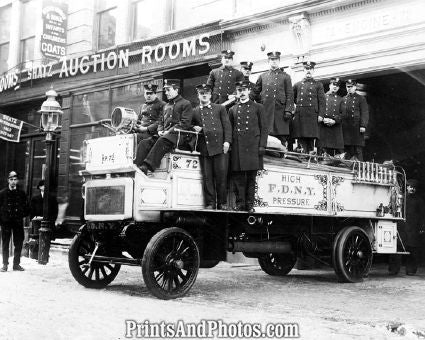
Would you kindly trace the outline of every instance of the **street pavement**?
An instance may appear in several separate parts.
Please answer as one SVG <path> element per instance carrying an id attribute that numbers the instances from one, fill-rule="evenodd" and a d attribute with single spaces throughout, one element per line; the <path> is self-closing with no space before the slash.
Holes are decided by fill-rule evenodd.
<path id="1" fill-rule="evenodd" d="M 186 297 L 169 301 L 158 300 L 149 293 L 143 281 L 140 267 L 123 267 L 114 282 L 104 289 L 96 290 L 83 288 L 73 279 L 68 268 L 66 247 L 53 247 L 48 265 L 39 265 L 35 260 L 23 258 L 22 265 L 26 268 L 26 272 L 14 272 L 0 273 L 0 339 L 88 339 L 125 339 L 126 325 L 129 321 L 158 323 L 162 321 L 175 323 L 179 320 L 186 322 L 199 322 L 203 320 L 221 320 L 226 323 L 260 323 L 264 328 L 267 323 L 298 323 L 300 339 L 425 339 L 425 270 L 421 267 L 417 276 L 400 275 L 396 277 L 387 276 L 385 265 L 375 265 L 370 275 L 364 282 L 355 284 L 343 284 L 338 282 L 332 269 L 308 270 L 293 270 L 287 277 L 272 277 L 262 272 L 258 265 L 221 263 L 213 269 L 200 269 L 196 283 Z"/>

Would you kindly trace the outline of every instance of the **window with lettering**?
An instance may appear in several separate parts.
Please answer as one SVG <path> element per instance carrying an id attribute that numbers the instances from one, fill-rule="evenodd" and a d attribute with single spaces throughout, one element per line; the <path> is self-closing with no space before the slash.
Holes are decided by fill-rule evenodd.
<path id="1" fill-rule="evenodd" d="M 1 74 L 7 71 L 9 67 L 8 66 L 9 45 L 10 35 L 10 17 L 11 7 L 9 4 L 8 6 L 0 7 L 0 74 Z"/>
<path id="2" fill-rule="evenodd" d="M 76 95 L 74 96 L 73 101 L 73 114 L 71 120 L 72 124 L 77 124 L 95 122 L 104 119 L 110 118 L 111 113 L 111 109 L 109 101 L 109 90 L 102 90 L 104 91 L 99 91 Z"/>
<path id="3" fill-rule="evenodd" d="M 148 38 L 162 34 L 168 30 L 170 26 L 167 22 L 166 10 L 167 6 L 167 1 L 147 0 L 140 0 L 132 3 L 132 12 L 133 16 L 132 35 L 132 40 L 139 40 Z"/>

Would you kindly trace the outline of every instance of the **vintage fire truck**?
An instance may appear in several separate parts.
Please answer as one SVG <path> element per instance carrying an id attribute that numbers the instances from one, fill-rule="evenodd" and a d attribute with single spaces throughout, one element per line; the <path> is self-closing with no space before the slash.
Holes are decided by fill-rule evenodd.
<path id="1" fill-rule="evenodd" d="M 177 149 L 163 158 L 160 168 L 146 175 L 134 165 L 136 138 L 132 133 L 118 133 L 114 136 L 85 140 L 85 170 L 81 171 L 84 181 L 83 189 L 85 223 L 74 238 L 69 250 L 69 267 L 76 281 L 88 288 L 102 288 L 112 282 L 119 272 L 121 265 L 141 266 L 144 282 L 151 293 L 160 299 L 171 299 L 184 296 L 195 282 L 199 268 L 210 268 L 225 260 L 227 252 L 242 252 L 246 257 L 257 258 L 260 266 L 266 274 L 282 276 L 288 274 L 294 266 L 298 257 L 308 256 L 333 267 L 339 280 L 345 282 L 360 282 L 369 273 L 374 253 L 384 254 L 406 253 L 397 249 L 397 222 L 404 219 L 405 174 L 403 170 L 391 165 L 330 159 L 325 160 L 313 155 L 282 153 L 282 157 L 265 157 L 264 170 L 258 171 L 255 204 L 255 213 L 204 209 L 202 185 L 203 180 L 197 153 Z M 112 116 L 112 127 L 118 132 L 132 124 L 134 116 L 132 111 L 117 107 Z M 233 199 L 229 188 L 229 201 Z"/>

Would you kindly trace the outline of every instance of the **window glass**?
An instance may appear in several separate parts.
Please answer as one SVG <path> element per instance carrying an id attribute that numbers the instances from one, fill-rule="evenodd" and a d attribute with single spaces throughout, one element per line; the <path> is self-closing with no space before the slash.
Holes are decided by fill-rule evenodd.
<path id="1" fill-rule="evenodd" d="M 139 112 L 139 108 L 145 101 L 143 87 L 142 83 L 138 83 L 136 84 L 128 85 L 112 89 L 112 108 L 120 106 L 133 109 L 137 113 Z M 159 97 L 161 96 L 159 93 Z"/>
<path id="2" fill-rule="evenodd" d="M 8 70 L 8 63 L 9 47 L 9 43 L 5 43 L 5 44 L 0 45 L 0 75 Z"/>
<path id="3" fill-rule="evenodd" d="M 104 49 L 115 45 L 116 22 L 117 18 L 117 9 L 113 8 L 100 13 L 98 13 L 98 24 L 99 28 L 98 37 L 98 49 Z"/>
<path id="4" fill-rule="evenodd" d="M 94 122 L 99 120 L 104 119 L 110 118 L 109 93 L 108 89 L 103 91 L 100 91 L 74 96 L 73 102 L 72 117 L 71 124 L 78 124 Z"/>
<path id="5" fill-rule="evenodd" d="M 9 5 L 10 6 L 1 7 L 0 10 L 0 44 L 7 42 L 10 40 L 10 18 L 11 6 Z"/>
<path id="6" fill-rule="evenodd" d="M 32 61 L 34 58 L 34 46 L 35 38 L 33 37 L 31 38 L 21 40 L 20 50 L 21 52 L 21 62 Z M 26 63 L 25 62 L 25 67 L 30 67 L 32 66 L 30 62 Z"/>
<path id="7" fill-rule="evenodd" d="M 175 0 L 174 9 L 174 29 L 183 29 L 188 27 L 197 26 L 203 23 L 207 23 L 216 20 L 231 18 L 233 11 L 233 1 L 223 0 Z"/>
<path id="8" fill-rule="evenodd" d="M 97 6 L 97 10 L 98 12 L 106 10 L 116 6 L 117 4 L 117 0 L 98 0 Z"/>
<path id="9" fill-rule="evenodd" d="M 34 23 L 36 19 L 36 13 L 38 13 L 37 5 L 36 1 L 32 0 L 34 1 L 30 1 L 24 2 L 22 4 L 22 11 L 21 32 L 20 36 L 22 40 L 23 39 L 34 36 Z"/>
<path id="10" fill-rule="evenodd" d="M 141 0 L 133 3 L 133 40 L 138 40 L 143 39 L 162 34 L 166 30 L 165 15 L 165 1 L 159 3 L 157 0 Z"/>

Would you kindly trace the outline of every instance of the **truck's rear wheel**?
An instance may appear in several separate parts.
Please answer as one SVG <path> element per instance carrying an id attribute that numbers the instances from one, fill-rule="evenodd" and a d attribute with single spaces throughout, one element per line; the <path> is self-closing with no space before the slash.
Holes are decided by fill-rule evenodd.
<path id="1" fill-rule="evenodd" d="M 334 269 L 340 281 L 353 283 L 363 281 L 363 279 L 369 272 L 372 262 L 373 255 L 370 241 L 367 234 L 360 228 L 352 225 L 341 230 L 335 239 L 333 250 L 333 259 Z"/>
<path id="2" fill-rule="evenodd" d="M 68 261 L 70 270 L 75 280 L 85 287 L 90 288 L 103 288 L 112 282 L 117 275 L 120 269 L 120 265 L 107 263 L 93 262 L 89 265 L 89 259 L 86 258 L 87 255 L 92 254 L 95 248 L 95 241 L 92 234 L 85 232 L 79 232 L 74 238 L 70 246 L 68 256 Z M 101 251 L 97 253 L 99 255 L 103 252 Z"/>
<path id="3" fill-rule="evenodd" d="M 151 293 L 155 296 L 161 299 L 172 299 L 184 296 L 188 292 L 195 282 L 199 269 L 200 259 L 198 246 L 189 233 L 182 229 L 173 227 L 161 230 L 151 238 L 144 252 L 142 263 L 142 271 L 145 284 Z"/>
<path id="4" fill-rule="evenodd" d="M 259 265 L 264 272 L 270 275 L 275 276 L 284 276 L 288 274 L 293 268 L 296 262 L 296 256 L 293 254 L 282 254 L 268 253 L 258 258 Z"/>

